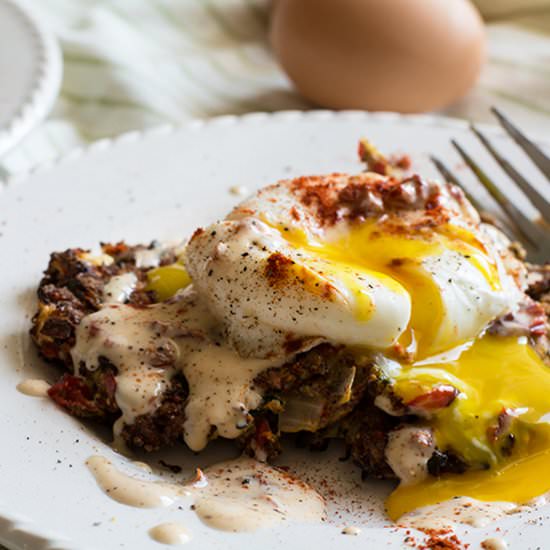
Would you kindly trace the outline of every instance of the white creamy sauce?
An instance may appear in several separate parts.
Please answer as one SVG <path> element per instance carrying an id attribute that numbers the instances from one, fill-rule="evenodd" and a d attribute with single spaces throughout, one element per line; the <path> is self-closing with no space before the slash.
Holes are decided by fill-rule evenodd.
<path id="1" fill-rule="evenodd" d="M 237 532 L 250 531 L 272 526 L 283 521 L 320 521 L 325 515 L 324 499 L 308 485 L 284 472 L 252 459 L 244 458 L 222 463 L 199 472 L 195 479 L 184 483 L 170 483 L 138 479 L 121 472 L 106 458 L 95 456 L 87 460 L 87 465 L 102 490 L 111 498 L 121 503 L 138 507 L 155 507 L 168 506 L 177 500 L 189 498 L 193 500 L 193 509 L 202 522 L 209 526 L 220 530 Z"/>
<path id="2" fill-rule="evenodd" d="M 136 467 L 148 473 L 152 473 L 153 471 L 150 465 L 145 462 L 139 461 L 132 461 L 132 464 Z"/>
<path id="3" fill-rule="evenodd" d="M 195 501 L 194 505 L 196 513 L 203 522 L 211 527 L 226 531 L 251 531 L 271 526 L 286 520 L 307 521 L 319 521 L 324 515 L 325 507 L 323 498 L 306 484 L 291 475 L 249 458 L 242 458 L 236 461 L 226 462 L 205 470 L 204 474 L 209 483 L 194 492 Z"/>
<path id="4" fill-rule="evenodd" d="M 399 525 L 420 528 L 436 529 L 449 527 L 453 527 L 458 524 L 463 524 L 478 528 L 484 527 L 509 514 L 517 513 L 524 508 L 514 503 L 508 502 L 485 502 L 467 497 L 459 497 L 437 504 L 423 507 L 402 516 L 399 520 Z"/>
<path id="5" fill-rule="evenodd" d="M 86 465 L 95 478 L 101 489 L 111 498 L 119 503 L 134 507 L 145 508 L 167 507 L 177 500 L 188 495 L 189 491 L 184 486 L 134 478 L 120 471 L 106 458 L 99 456 L 92 456 L 86 461 Z"/>
<path id="6" fill-rule="evenodd" d="M 104 287 L 103 292 L 103 302 L 106 304 L 122 303 L 126 302 L 136 287 L 137 282 L 137 278 L 135 274 L 131 272 L 112 277 Z"/>
<path id="7" fill-rule="evenodd" d="M 164 242 L 155 241 L 151 247 L 139 249 L 134 252 L 135 264 L 137 268 L 154 268 L 160 265 L 164 255 L 168 252 L 175 255 L 177 257 L 181 255 L 185 248 L 185 243 L 181 241 L 162 241 Z"/>
<path id="8" fill-rule="evenodd" d="M 99 367 L 99 357 L 106 358 L 118 368 L 116 395 L 116 400 L 123 413 L 118 423 L 119 427 L 126 423 L 132 423 L 136 416 L 150 412 L 159 404 L 158 399 L 162 391 L 168 384 L 173 372 L 172 366 L 156 365 L 157 361 L 151 357 L 159 347 L 173 345 L 157 337 L 154 322 L 161 322 L 169 313 L 162 305 L 154 309 L 140 309 L 122 305 L 111 305 L 83 319 L 76 332 L 76 344 L 71 352 L 77 375 L 82 362 L 90 371 Z"/>
<path id="9" fill-rule="evenodd" d="M 136 250 L 135 255 L 135 261 L 136 267 L 141 268 L 151 268 L 158 267 L 160 263 L 162 250 L 163 249 L 155 247 L 156 248 Z"/>
<path id="10" fill-rule="evenodd" d="M 345 526 L 342 530 L 342 534 L 347 535 L 356 536 L 360 534 L 361 533 L 361 529 L 355 526 Z"/>
<path id="11" fill-rule="evenodd" d="M 17 384 L 16 389 L 21 393 L 29 396 L 36 397 L 47 397 L 49 388 L 51 387 L 49 383 L 44 380 L 38 379 L 27 379 Z"/>
<path id="12" fill-rule="evenodd" d="M 184 435 L 185 441 L 192 450 L 198 451 L 207 446 L 211 426 L 216 426 L 219 435 L 230 439 L 237 438 L 247 425 L 247 416 L 249 411 L 260 406 L 262 397 L 252 385 L 254 379 L 258 374 L 274 364 L 273 360 L 263 359 L 243 358 L 231 349 L 208 343 L 189 354 L 182 369 L 188 383 L 190 392 L 185 411 Z"/>
<path id="13" fill-rule="evenodd" d="M 168 545 L 181 545 L 185 544 L 191 540 L 191 536 L 188 530 L 183 526 L 177 523 L 169 522 L 171 523 L 163 523 L 151 528 L 148 532 L 151 538 L 157 542 Z"/>
<path id="14" fill-rule="evenodd" d="M 285 359 L 280 357 L 266 359 L 244 358 L 227 346 L 221 344 L 223 340 L 216 322 L 192 288 L 188 288 L 169 301 L 142 308 L 124 305 L 108 305 L 101 310 L 85 317 L 77 329 L 76 344 L 71 352 L 77 373 L 81 364 L 92 370 L 97 368 L 101 357 L 107 359 L 119 369 L 116 378 L 117 384 L 115 398 L 123 414 L 115 425 L 115 437 L 125 424 L 131 424 L 137 416 L 154 411 L 174 374 L 179 371 L 185 375 L 190 392 L 185 412 L 184 438 L 188 446 L 195 451 L 202 450 L 214 434 L 228 438 L 237 438 L 247 425 L 248 411 L 260 405 L 261 396 L 253 384 L 254 378 L 265 369 L 282 363 Z M 212 435 L 212 426 L 217 429 Z"/>
<path id="15" fill-rule="evenodd" d="M 492 538 L 485 539 L 485 540 L 481 542 L 481 547 L 485 550 L 508 550 L 508 545 L 504 539 L 496 537 Z"/>
<path id="16" fill-rule="evenodd" d="M 388 442 L 385 451 L 386 460 L 401 481 L 401 483 L 406 485 L 420 482 L 427 477 L 428 473 L 427 468 L 427 464 L 435 449 L 435 442 L 431 430 L 412 425 L 399 428 L 389 433 L 388 438 Z"/>

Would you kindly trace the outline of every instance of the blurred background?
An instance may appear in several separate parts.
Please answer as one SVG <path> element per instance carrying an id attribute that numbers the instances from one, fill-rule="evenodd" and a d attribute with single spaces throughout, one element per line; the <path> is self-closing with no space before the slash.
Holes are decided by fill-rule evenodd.
<path id="1" fill-rule="evenodd" d="M 482 121 L 490 119 L 489 106 L 498 105 L 529 132 L 541 136 L 550 134 L 550 0 L 475 0 L 482 22 L 467 0 L 259 0 L 27 0 L 35 15 L 57 36 L 63 52 L 64 70 L 61 92 L 51 115 L 0 161 L 0 174 L 17 174 L 88 142 L 162 124 L 182 123 L 192 118 L 260 111 L 319 108 L 364 108 L 376 110 L 425 111 Z"/>

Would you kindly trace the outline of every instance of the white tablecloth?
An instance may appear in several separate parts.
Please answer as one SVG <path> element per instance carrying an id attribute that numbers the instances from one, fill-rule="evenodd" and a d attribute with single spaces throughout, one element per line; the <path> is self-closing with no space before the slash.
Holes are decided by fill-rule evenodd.
<path id="1" fill-rule="evenodd" d="M 271 54 L 267 41 L 269 0 L 47 0 L 27 0 L 57 35 L 63 48 L 65 71 L 61 95 L 50 118 L 0 161 L 0 176 L 22 172 L 86 142 L 164 123 L 178 123 L 194 117 L 208 117 L 221 114 L 308 108 L 312 107 L 295 93 Z M 477 85 L 468 96 L 445 111 L 448 115 L 490 121 L 489 105 L 498 105 L 514 119 L 534 134 L 550 134 L 550 10 L 544 12 L 507 19 L 488 24 L 490 58 Z M 477 0 L 487 5 L 489 0 Z"/>

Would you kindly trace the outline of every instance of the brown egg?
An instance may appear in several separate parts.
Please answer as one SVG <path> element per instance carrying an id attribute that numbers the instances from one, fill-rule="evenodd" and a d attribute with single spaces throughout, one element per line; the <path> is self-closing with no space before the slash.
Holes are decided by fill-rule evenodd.
<path id="1" fill-rule="evenodd" d="M 477 10 L 466 0 L 277 0 L 272 17 L 271 44 L 283 67 L 303 95 L 321 106 L 338 109 L 350 109 L 389 110 L 403 112 L 420 112 L 444 107 L 464 95 L 475 81 L 483 62 L 485 53 L 485 36 L 483 24 Z"/>

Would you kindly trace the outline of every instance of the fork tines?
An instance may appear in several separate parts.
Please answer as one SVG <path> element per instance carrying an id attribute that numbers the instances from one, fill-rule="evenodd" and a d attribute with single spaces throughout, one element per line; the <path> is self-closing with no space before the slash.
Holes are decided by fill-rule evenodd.
<path id="1" fill-rule="evenodd" d="M 550 202 L 542 193 L 532 186 L 526 178 L 503 156 L 498 152 L 483 132 L 472 125 L 471 129 L 485 148 L 503 170 L 517 185 L 537 210 L 538 214 L 535 219 L 528 218 L 514 203 L 507 195 L 504 189 L 497 185 L 457 141 L 451 140 L 452 144 L 463 160 L 473 172 L 478 180 L 496 201 L 507 215 L 515 233 L 525 244 L 530 258 L 534 261 L 548 261 L 550 254 Z M 493 107 L 492 112 L 496 115 L 503 128 L 523 150 L 550 182 L 550 158 L 535 144 L 530 140 L 499 111 Z M 439 158 L 431 157 L 432 161 L 438 170 L 447 181 L 460 185 L 459 179 Z M 479 204 L 472 197 L 468 196 L 476 208 L 480 209 Z"/>
<path id="2" fill-rule="evenodd" d="M 529 139 L 496 108 L 492 106 L 491 110 L 499 120 L 499 122 L 503 128 L 524 151 L 546 177 L 550 180 L 550 158 L 533 142 Z"/>

